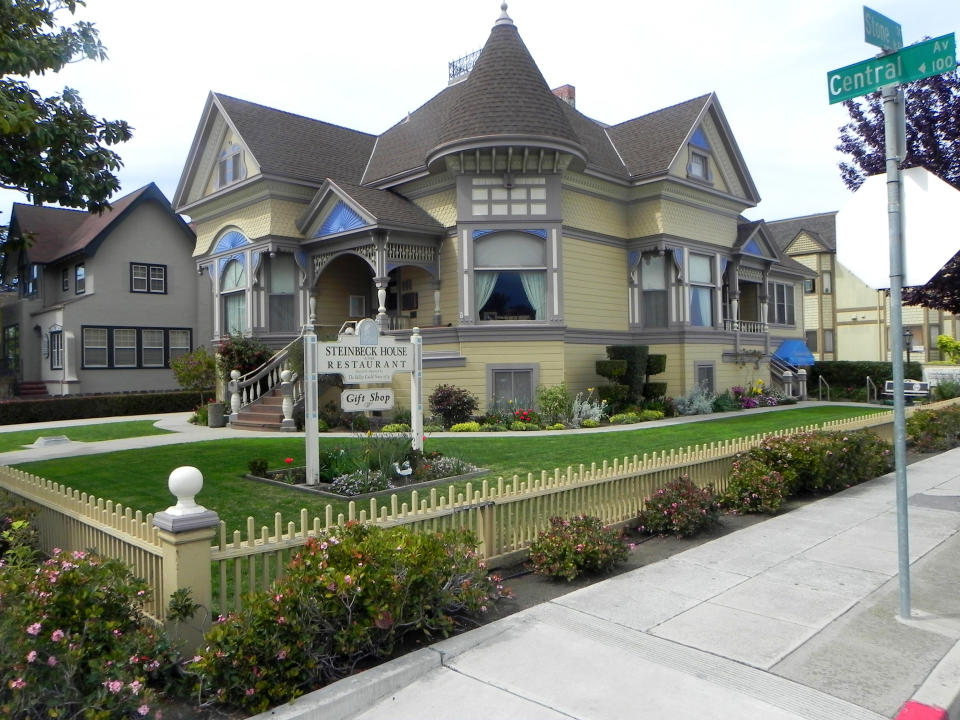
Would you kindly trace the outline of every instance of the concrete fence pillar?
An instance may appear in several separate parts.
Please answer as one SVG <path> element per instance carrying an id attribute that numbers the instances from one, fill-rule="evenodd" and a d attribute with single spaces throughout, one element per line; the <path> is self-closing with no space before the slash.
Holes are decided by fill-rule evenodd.
<path id="1" fill-rule="evenodd" d="M 787 370 L 783 372 L 782 376 L 782 380 L 784 385 L 784 391 L 789 398 L 794 396 L 793 388 L 794 380 L 794 375 L 792 371 Z"/>
<path id="2" fill-rule="evenodd" d="M 798 396 L 800 400 L 807 400 L 807 373 L 805 369 L 801 368 L 797 370 L 798 392 Z"/>
<path id="3" fill-rule="evenodd" d="M 171 471 L 168 480 L 168 486 L 178 503 L 153 516 L 153 524 L 158 528 L 162 549 L 162 617 L 172 638 L 190 651 L 201 646 L 205 629 L 209 626 L 212 603 L 211 570 L 211 545 L 220 521 L 217 513 L 196 503 L 195 496 L 203 487 L 203 476 L 196 467 L 184 466 Z M 205 614 L 188 623 L 172 623 L 166 620 L 171 593 L 182 588 L 190 589 L 193 601 L 204 607 Z"/>

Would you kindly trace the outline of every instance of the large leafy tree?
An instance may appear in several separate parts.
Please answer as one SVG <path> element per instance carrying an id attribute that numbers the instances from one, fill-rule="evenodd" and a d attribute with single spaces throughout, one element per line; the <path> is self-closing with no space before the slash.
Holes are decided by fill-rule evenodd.
<path id="1" fill-rule="evenodd" d="M 60 18 L 74 13 L 84 0 L 0 0 L 0 187 L 22 191 L 36 204 L 52 203 L 99 212 L 108 207 L 108 199 L 120 186 L 114 173 L 122 166 L 121 157 L 109 147 L 131 138 L 131 130 L 126 122 L 101 119 L 89 114 L 76 91 L 65 87 L 62 93 L 44 97 L 28 84 L 30 77 L 58 71 L 68 63 L 86 58 L 100 60 L 107 58 L 94 25 L 81 21 L 61 25 Z"/>
<path id="2" fill-rule="evenodd" d="M 901 167 L 923 167 L 960 191 L 960 75 L 955 71 L 916 81 L 905 86 L 907 153 Z M 850 157 L 840 164 L 842 179 L 850 190 L 858 189 L 867 176 L 885 173 L 885 159 L 884 120 L 880 93 L 871 93 L 862 102 L 848 101 L 844 103 L 852 120 L 840 129 L 840 142 L 836 148 Z M 960 314 L 960 252 L 958 252 L 930 282 L 922 286 L 903 288 L 903 301 L 909 305 L 919 305 Z"/>

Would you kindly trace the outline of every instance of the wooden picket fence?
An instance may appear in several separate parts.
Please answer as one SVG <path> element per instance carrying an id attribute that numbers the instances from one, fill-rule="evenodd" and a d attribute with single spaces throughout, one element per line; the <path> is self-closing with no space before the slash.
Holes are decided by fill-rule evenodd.
<path id="1" fill-rule="evenodd" d="M 646 497 L 684 473 L 700 487 L 711 485 L 722 492 L 733 457 L 774 437 L 819 429 L 837 431 L 869 428 L 889 438 L 893 412 L 887 412 L 707 445 L 615 460 L 592 465 L 468 484 L 459 492 L 455 486 L 412 492 L 408 503 L 394 495 L 381 502 L 374 497 L 364 504 L 349 502 L 347 512 L 335 515 L 330 505 L 321 518 L 302 510 L 297 521 L 285 521 L 277 512 L 272 528 L 257 528 L 250 517 L 244 530 L 229 532 L 222 521 L 206 556 L 201 551 L 188 558 L 191 564 L 210 567 L 210 588 L 203 591 L 177 579 L 180 569 L 171 572 L 172 557 L 183 563 L 170 536 L 152 525 L 154 517 L 15 469 L 0 466 L 0 487 L 38 505 L 37 526 L 44 551 L 97 549 L 101 554 L 123 560 L 152 587 L 145 608 L 153 617 L 162 619 L 169 594 L 185 583 L 194 587 L 194 599 L 217 613 L 240 607 L 244 595 L 267 588 L 274 579 L 280 577 L 288 560 L 309 538 L 353 521 L 387 526 L 406 525 L 420 531 L 438 531 L 453 527 L 472 530 L 479 539 L 479 552 L 491 567 L 517 562 L 540 531 L 548 528 L 550 516 L 595 515 L 606 524 L 626 523 L 636 517 Z M 956 404 L 957 400 L 923 405 L 924 409 Z"/>

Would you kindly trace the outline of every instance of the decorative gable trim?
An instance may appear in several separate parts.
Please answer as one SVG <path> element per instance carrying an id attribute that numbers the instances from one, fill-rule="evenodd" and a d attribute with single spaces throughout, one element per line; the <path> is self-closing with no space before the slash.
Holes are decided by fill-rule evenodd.
<path id="1" fill-rule="evenodd" d="M 360 228 L 369 224 L 353 209 L 347 205 L 344 201 L 340 200 L 334 206 L 323 223 L 313 237 L 318 238 Z"/>

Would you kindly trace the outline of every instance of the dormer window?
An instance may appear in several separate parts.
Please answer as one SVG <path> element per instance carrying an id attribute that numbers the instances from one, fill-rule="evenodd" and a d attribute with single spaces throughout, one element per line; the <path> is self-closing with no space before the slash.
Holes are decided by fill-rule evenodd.
<path id="1" fill-rule="evenodd" d="M 232 145 L 220 153 L 218 164 L 218 187 L 224 187 L 233 183 L 237 182 L 245 177 L 245 167 L 243 161 L 243 154 L 241 148 L 237 145 Z"/>

